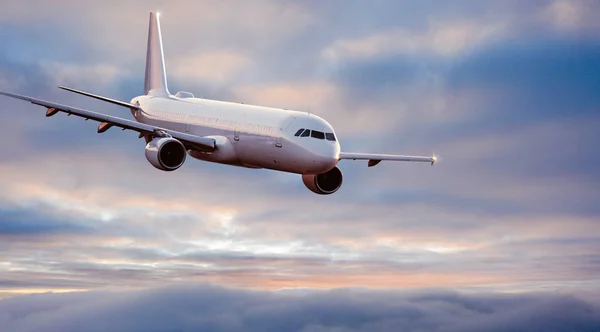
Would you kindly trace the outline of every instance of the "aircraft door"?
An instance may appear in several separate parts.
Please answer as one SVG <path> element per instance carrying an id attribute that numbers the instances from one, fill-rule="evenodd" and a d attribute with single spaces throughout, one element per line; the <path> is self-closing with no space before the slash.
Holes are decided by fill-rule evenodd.
<path id="1" fill-rule="evenodd" d="M 280 148 L 283 146 L 283 139 L 285 135 L 285 133 L 293 121 L 294 121 L 295 117 L 291 116 L 283 122 L 280 128 L 278 135 L 276 136 L 275 143 L 275 147 Z"/>
<path id="2" fill-rule="evenodd" d="M 233 131 L 233 136 L 234 142 L 240 142 L 241 130 L 242 132 L 244 127 L 246 115 L 245 113 L 241 115 L 241 116 L 236 122 L 235 120 Z"/>
<path id="3" fill-rule="evenodd" d="M 185 131 L 186 133 L 190 133 L 191 132 L 191 128 L 192 116 L 191 114 L 187 114 L 185 118 Z"/>

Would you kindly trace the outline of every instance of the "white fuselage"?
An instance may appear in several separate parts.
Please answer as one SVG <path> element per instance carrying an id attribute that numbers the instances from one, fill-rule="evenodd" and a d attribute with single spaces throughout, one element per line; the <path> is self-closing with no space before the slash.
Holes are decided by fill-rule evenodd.
<path id="1" fill-rule="evenodd" d="M 334 167 L 339 160 L 340 146 L 330 124 L 320 117 L 308 113 L 202 99 L 194 98 L 180 98 L 175 96 L 163 97 L 144 96 L 135 97 L 130 103 L 138 104 L 142 110 L 132 112 L 138 122 L 198 136 L 214 138 L 218 148 L 211 153 L 188 151 L 189 155 L 200 160 L 253 168 L 264 168 L 301 174 L 318 174 L 326 172 Z M 313 134 L 306 136 L 297 135 L 300 129 L 309 129 Z M 327 134 L 327 138 L 322 137 L 323 132 Z"/>

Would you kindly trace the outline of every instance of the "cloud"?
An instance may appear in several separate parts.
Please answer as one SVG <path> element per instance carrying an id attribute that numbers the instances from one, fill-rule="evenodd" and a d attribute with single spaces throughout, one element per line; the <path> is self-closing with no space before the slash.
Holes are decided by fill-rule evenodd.
<path id="1" fill-rule="evenodd" d="M 113 65 L 102 65 L 102 64 L 87 66 L 59 63 L 42 63 L 41 68 L 46 72 L 47 76 L 53 78 L 56 85 L 79 86 L 93 82 L 94 84 L 107 85 L 114 82 L 115 78 L 121 75 L 126 75 Z"/>
<path id="2" fill-rule="evenodd" d="M 333 99 L 336 99 L 336 87 L 324 82 L 300 82 L 296 83 L 292 83 L 270 84 L 265 86 L 247 85 L 242 88 L 236 93 L 242 98 L 245 103 L 255 104 L 260 103 L 274 107 L 300 110 L 308 112 L 311 105 L 317 105 L 321 108 L 326 108 L 325 104 L 329 102 Z"/>
<path id="3" fill-rule="evenodd" d="M 403 29 L 396 29 L 382 32 L 356 40 L 338 40 L 331 46 L 324 50 L 323 57 L 334 59 L 341 57 L 354 58 L 380 56 L 386 54 L 415 54 L 432 53 L 442 56 L 454 56 L 500 33 L 504 27 L 492 25 L 480 25 L 467 22 L 455 22 L 446 24 L 434 23 L 426 30 L 422 32 L 412 31 L 407 31 Z"/>
<path id="4" fill-rule="evenodd" d="M 210 81 L 214 84 L 224 84 L 233 75 L 248 65 L 249 59 L 242 54 L 232 53 L 234 52 L 219 51 L 221 52 L 204 53 L 194 56 L 172 60 L 173 66 L 169 68 L 169 73 L 183 81 L 201 80 Z"/>
<path id="5" fill-rule="evenodd" d="M 42 294 L 17 297 L 0 301 L 0 321 L 3 327 L 15 332 L 42 330 L 49 331 L 192 331 L 398 331 L 501 331 L 508 330 L 531 331 L 547 330 L 558 331 L 594 331 L 600 328 L 600 314 L 598 305 L 572 296 L 556 294 L 484 294 L 472 295 L 443 290 L 401 291 L 373 291 L 361 289 L 341 289 L 326 291 L 314 291 L 306 290 L 271 292 L 239 290 L 200 285 L 182 285 L 165 288 L 120 292 L 90 292 L 59 294 Z"/>
<path id="6" fill-rule="evenodd" d="M 556 0 L 550 2 L 541 12 L 540 16 L 542 20 L 548 22 L 550 25 L 563 32 L 571 32 L 576 31 L 580 33 L 589 34 L 596 32 L 600 29 L 600 26 L 594 18 L 600 10 L 600 6 L 598 4 L 591 2 L 582 2 L 563 0 Z"/>
<path id="7" fill-rule="evenodd" d="M 53 219 L 41 213 L 36 215 L 31 213 L 31 210 L 10 210 L 0 209 L 0 237 L 7 235 L 47 234 L 53 234 L 57 233 L 68 234 L 78 234 L 92 231 L 90 229 L 78 224 L 66 222 L 63 220 L 51 220 Z"/>
<path id="8" fill-rule="evenodd" d="M 318 201 L 305 191 L 296 175 L 283 176 L 284 182 L 266 172 L 229 168 L 220 170 L 218 165 L 196 163 L 174 173 L 160 173 L 135 156 L 112 152 L 104 158 L 111 168 L 97 162 L 96 155 L 73 151 L 30 157 L 44 158 L 43 171 L 28 159 L 2 167 L 5 192 L 0 197 L 0 204 L 19 212 L 5 214 L 1 224 L 7 229 L 22 229 L 19 234 L 3 234 L 2 241 L 5 254 L 0 258 L 11 265 L 2 266 L 5 289 L 21 290 L 115 287 L 152 286 L 179 280 L 198 280 L 256 288 L 365 286 L 376 287 L 443 286 L 449 285 L 502 287 L 506 283 L 543 285 L 571 289 L 595 277 L 599 262 L 589 260 L 597 248 L 597 239 L 588 235 L 597 233 L 598 227 L 593 216 L 526 214 L 502 207 L 502 202 L 521 190 L 510 184 L 499 188 L 512 190 L 507 193 L 493 192 L 482 198 L 481 184 L 457 185 L 441 178 L 424 186 L 418 175 L 408 174 L 413 180 L 400 189 L 383 174 L 369 174 L 370 189 L 357 190 L 365 179 L 349 178 L 350 186 L 340 197 Z M 23 217 L 37 212 L 46 217 L 34 224 Z M 533 193 L 514 197 L 515 202 L 532 202 Z M 236 191 L 255 193 L 251 196 L 233 196 Z M 317 216 L 301 212 L 309 209 L 320 210 Z M 548 194 L 542 191 L 539 199 L 542 207 Z M 368 204 L 373 209 L 364 209 L 361 204 Z M 558 254 L 548 255 L 549 247 Z M 174 181 L 182 185 L 167 186 Z M 272 190 L 282 193 L 273 197 Z M 227 203 L 233 197 L 237 204 Z M 76 230 L 63 229 L 64 224 Z M 518 255 L 525 250 L 530 255 Z"/>

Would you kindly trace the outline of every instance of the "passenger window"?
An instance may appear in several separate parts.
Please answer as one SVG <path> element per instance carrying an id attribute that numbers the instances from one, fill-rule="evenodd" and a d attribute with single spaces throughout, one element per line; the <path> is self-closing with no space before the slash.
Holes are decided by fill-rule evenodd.
<path id="1" fill-rule="evenodd" d="M 299 137 L 297 136 L 301 136 L 299 135 L 304 131 L 303 127 L 302 129 L 300 129 L 296 132 L 294 136 Z"/>
<path id="2" fill-rule="evenodd" d="M 336 141 L 336 138 L 334 134 L 332 133 L 326 133 L 325 136 L 327 140 L 332 141 Z"/>
<path id="3" fill-rule="evenodd" d="M 325 134 L 322 132 L 313 130 L 311 134 L 311 137 L 319 139 L 325 139 Z"/>
<path id="4" fill-rule="evenodd" d="M 301 137 L 306 137 L 310 136 L 310 131 L 311 130 L 307 129 L 301 134 Z"/>

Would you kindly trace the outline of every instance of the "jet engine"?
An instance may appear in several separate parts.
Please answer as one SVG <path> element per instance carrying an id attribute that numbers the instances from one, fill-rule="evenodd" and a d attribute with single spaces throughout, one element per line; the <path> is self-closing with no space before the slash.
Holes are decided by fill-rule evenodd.
<path id="1" fill-rule="evenodd" d="M 315 175 L 306 174 L 301 176 L 306 187 L 313 192 L 317 194 L 323 195 L 327 195 L 335 193 L 342 185 L 343 176 L 341 170 L 336 166 L 328 171 L 324 173 Z"/>
<path id="2" fill-rule="evenodd" d="M 173 171 L 182 166 L 186 158 L 186 150 L 183 144 L 179 140 L 169 137 L 156 137 L 146 145 L 145 151 L 145 155 L 148 161 L 157 169 L 165 171 Z"/>

